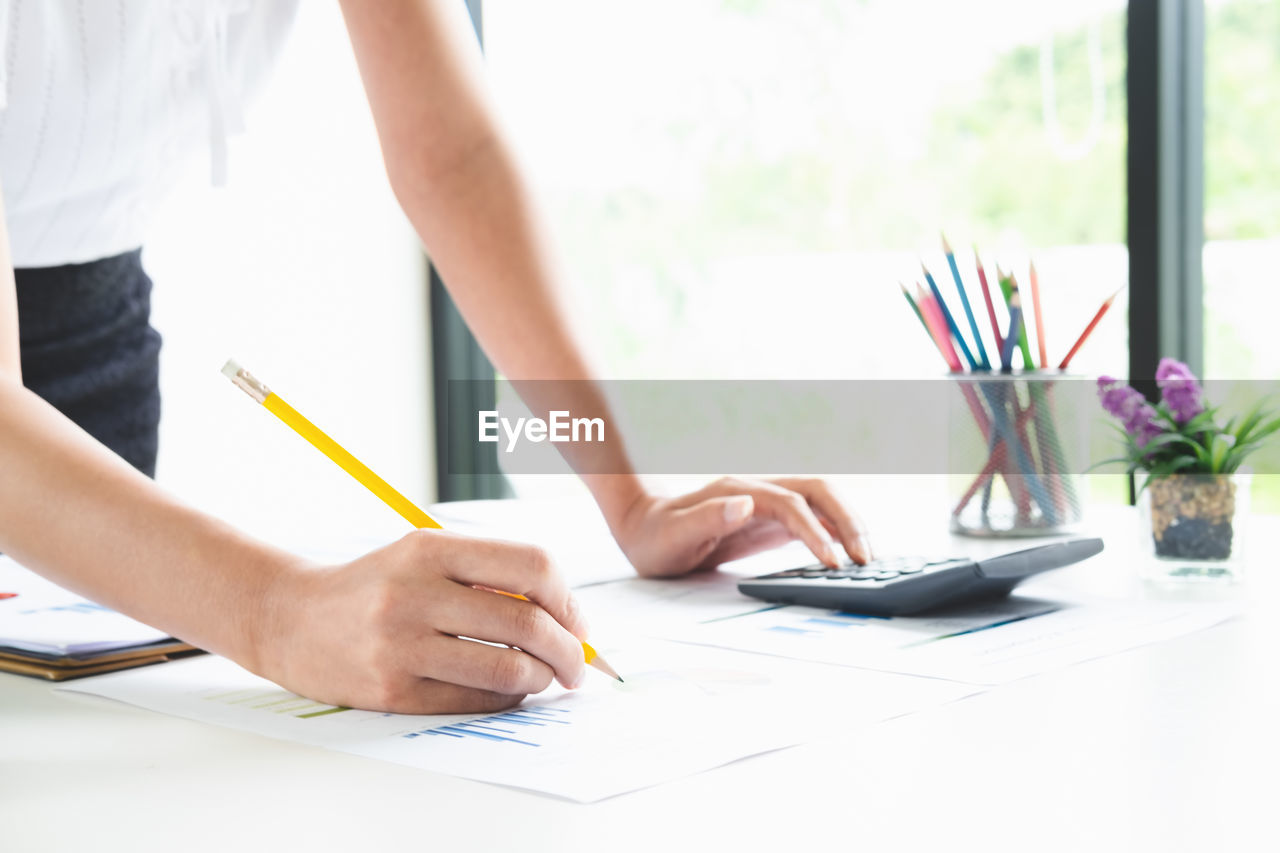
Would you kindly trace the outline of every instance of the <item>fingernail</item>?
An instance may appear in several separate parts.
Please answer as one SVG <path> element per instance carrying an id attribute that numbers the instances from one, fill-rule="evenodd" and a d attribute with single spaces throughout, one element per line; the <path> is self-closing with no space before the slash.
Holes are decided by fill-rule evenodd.
<path id="1" fill-rule="evenodd" d="M 827 563 L 833 566 L 839 565 L 839 559 L 834 548 L 828 543 L 825 548 L 824 553 L 824 558 Z"/>
<path id="2" fill-rule="evenodd" d="M 727 500 L 724 505 L 724 518 L 727 523 L 737 523 L 748 517 L 753 510 L 754 504 L 753 499 L 749 496 L 739 496 Z"/>
<path id="3" fill-rule="evenodd" d="M 570 595 L 566 603 L 566 624 L 578 639 L 585 640 L 590 634 L 587 622 L 583 615 L 582 610 L 575 596 Z"/>
<path id="4" fill-rule="evenodd" d="M 584 684 L 587 675 L 585 667 L 579 672 L 577 677 L 570 686 L 570 689 L 578 689 Z"/>

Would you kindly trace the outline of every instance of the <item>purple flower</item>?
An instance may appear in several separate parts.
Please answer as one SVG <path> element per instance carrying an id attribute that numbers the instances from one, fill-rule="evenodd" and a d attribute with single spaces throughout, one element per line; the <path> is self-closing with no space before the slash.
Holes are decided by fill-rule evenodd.
<path id="1" fill-rule="evenodd" d="M 1097 380 L 1099 395 L 1104 409 L 1123 423 L 1125 429 L 1134 439 L 1139 448 L 1145 447 L 1148 442 L 1161 432 L 1161 428 L 1155 423 L 1156 411 L 1139 392 L 1127 385 L 1121 385 L 1118 380 L 1108 376 L 1102 376 Z"/>
<path id="2" fill-rule="evenodd" d="M 1156 373 L 1157 384 L 1160 389 L 1163 401 L 1179 424 L 1184 424 L 1205 410 L 1202 390 L 1196 378 L 1185 364 L 1170 358 L 1162 358 L 1158 365 Z"/>

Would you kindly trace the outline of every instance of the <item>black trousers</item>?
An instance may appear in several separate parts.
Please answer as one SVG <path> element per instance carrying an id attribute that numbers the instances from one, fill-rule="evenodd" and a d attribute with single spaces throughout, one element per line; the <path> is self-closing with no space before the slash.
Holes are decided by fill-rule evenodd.
<path id="1" fill-rule="evenodd" d="M 158 374 L 161 337 L 149 324 L 151 281 L 142 269 L 140 249 L 121 255 L 87 263 L 56 267 L 16 269 L 16 274 L 23 383 L 101 442 L 148 476 L 155 475 L 160 409 Z"/>

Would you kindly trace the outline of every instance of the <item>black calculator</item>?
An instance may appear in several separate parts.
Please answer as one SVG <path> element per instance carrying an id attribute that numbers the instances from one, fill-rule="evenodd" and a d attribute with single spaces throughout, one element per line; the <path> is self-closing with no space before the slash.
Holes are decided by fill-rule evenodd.
<path id="1" fill-rule="evenodd" d="M 1103 551 L 1103 541 L 1098 538 L 1075 538 L 976 560 L 964 557 L 892 557 L 874 560 L 863 566 L 848 564 L 833 568 L 821 564 L 782 571 L 740 581 L 737 588 L 745 594 L 769 601 L 881 616 L 907 615 L 1007 596 L 1022 580 L 1038 573 L 1076 563 Z"/>

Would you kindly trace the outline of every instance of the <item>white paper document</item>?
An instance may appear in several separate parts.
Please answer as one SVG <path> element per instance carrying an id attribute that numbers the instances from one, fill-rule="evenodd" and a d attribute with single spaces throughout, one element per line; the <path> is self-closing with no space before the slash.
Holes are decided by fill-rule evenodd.
<path id="1" fill-rule="evenodd" d="M 634 569 L 615 541 L 597 507 L 588 499 L 505 499 L 450 502 L 434 504 L 427 510 L 445 529 L 473 536 L 525 543 L 541 547 L 549 553 L 570 585 L 574 587 L 635 576 Z"/>
<path id="2" fill-rule="evenodd" d="M 588 586 L 574 591 L 579 603 L 592 625 L 607 626 L 610 636 L 628 633 L 659 637 L 669 630 L 773 608 L 777 605 L 743 595 L 737 588 L 738 576 L 721 571 L 706 571 L 671 579 L 632 578 Z"/>
<path id="3" fill-rule="evenodd" d="M 869 617 L 805 607 L 778 608 L 669 631 L 665 636 L 681 641 L 795 659 L 945 679 L 977 685 L 996 685 L 1210 627 L 1235 615 L 1237 606 L 1223 603 L 1146 601 L 1056 600 L 1015 596 L 1001 601 L 953 610 L 939 616 L 901 617 Z"/>
<path id="4" fill-rule="evenodd" d="M 590 802 L 704 771 L 739 759 L 804 742 L 830 730 L 809 725 L 815 711 L 840 717 L 839 735 L 847 735 L 857 727 L 949 702 L 977 692 L 973 687 L 942 681 L 817 665 L 662 642 L 625 649 L 601 649 L 626 680 L 622 685 L 590 672 L 587 686 L 575 692 L 554 689 L 525 701 L 518 709 L 498 714 L 449 716 L 405 716 L 339 708 L 300 698 L 226 660 L 211 656 L 83 680 L 58 689 L 102 696 L 173 715 L 438 772 Z"/>
<path id="5" fill-rule="evenodd" d="M 168 635 L 64 589 L 23 567 L 7 556 L 0 556 L 0 591 L 11 594 L 0 599 L 0 646 L 47 655 L 72 655 L 98 653 L 138 646 L 169 639 Z"/>

